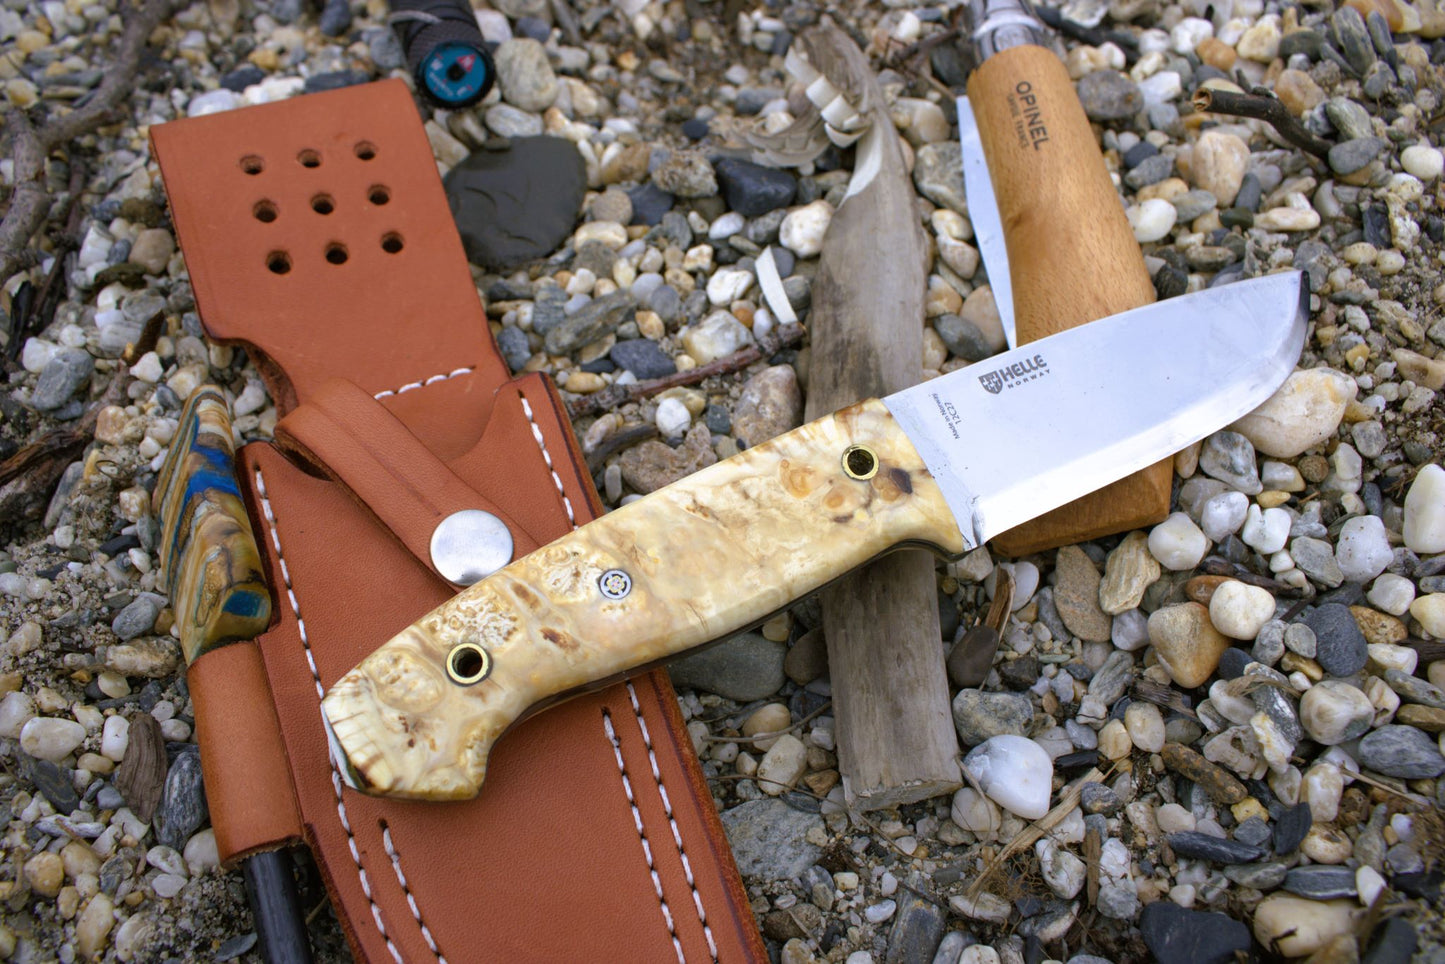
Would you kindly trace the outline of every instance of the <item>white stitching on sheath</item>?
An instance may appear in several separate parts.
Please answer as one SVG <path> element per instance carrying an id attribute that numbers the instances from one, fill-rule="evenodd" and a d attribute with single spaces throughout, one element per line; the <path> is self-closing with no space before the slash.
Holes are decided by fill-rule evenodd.
<path id="1" fill-rule="evenodd" d="M 575 529 L 577 525 L 574 509 L 566 493 L 562 482 L 554 467 L 553 461 L 547 449 L 543 435 L 533 416 L 532 409 L 525 395 L 521 395 L 521 403 L 525 414 L 529 422 L 532 433 L 541 451 L 552 478 L 560 494 L 571 526 Z"/>
<path id="2" fill-rule="evenodd" d="M 676 931 L 673 918 L 665 897 L 660 877 L 654 864 L 650 845 L 648 841 L 641 814 L 634 797 L 620 745 L 620 741 L 613 726 L 610 712 L 604 708 L 602 712 L 605 733 L 612 745 L 626 795 L 633 816 L 635 827 L 641 841 L 644 854 L 665 922 L 680 964 L 687 964 L 681 943 Z"/>
<path id="3" fill-rule="evenodd" d="M 699 919 L 703 926 L 704 932 L 713 961 L 717 961 L 718 951 L 695 880 L 681 837 L 680 830 L 676 822 L 667 792 L 663 782 L 655 753 L 633 684 L 629 681 L 625 684 L 647 750 L 652 772 L 671 828 L 673 839 L 678 851 Z"/>
<path id="4" fill-rule="evenodd" d="M 261 471 L 258 467 L 254 473 L 262 510 L 270 531 L 271 538 L 280 566 L 289 604 L 296 619 L 298 631 L 313 679 L 319 701 L 324 694 L 305 627 L 282 550 L 276 520 L 269 499 Z M 334 762 L 328 756 L 339 821 L 345 833 L 351 856 L 356 865 L 361 888 L 369 903 L 375 924 L 396 964 L 404 964 L 403 957 L 387 932 L 379 907 L 373 898 L 370 883 L 360 857 L 344 804 L 341 779 Z"/>
<path id="5" fill-rule="evenodd" d="M 388 826 L 382 821 L 383 843 L 386 851 L 390 858 L 395 875 L 406 896 L 407 901 L 412 914 L 419 926 L 422 934 L 432 952 L 436 955 L 439 964 L 447 964 L 446 958 L 441 953 L 429 929 L 424 923 L 417 903 L 410 889 L 400 863 L 399 853 L 395 850 Z"/>
<path id="6" fill-rule="evenodd" d="M 474 367 L 462 367 L 447 373 L 434 375 L 422 380 L 405 384 L 394 390 L 385 390 L 372 396 L 378 400 L 391 396 L 398 395 L 472 372 Z"/>

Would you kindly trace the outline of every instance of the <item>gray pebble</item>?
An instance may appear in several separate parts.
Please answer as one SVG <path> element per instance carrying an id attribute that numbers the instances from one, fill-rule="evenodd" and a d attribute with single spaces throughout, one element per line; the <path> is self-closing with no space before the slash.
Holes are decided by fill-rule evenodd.
<path id="1" fill-rule="evenodd" d="M 112 621 L 112 631 L 122 640 L 128 640 L 151 631 L 159 614 L 160 605 L 151 596 L 141 596 L 123 608 Z"/>
<path id="2" fill-rule="evenodd" d="M 675 373 L 677 369 L 672 359 L 652 340 L 641 338 L 624 341 L 620 341 L 611 349 L 609 356 L 615 364 L 631 372 L 640 380 L 660 378 Z"/>
<path id="3" fill-rule="evenodd" d="M 186 747 L 171 764 L 167 774 L 161 801 L 154 820 L 154 827 L 158 843 L 181 851 L 192 834 L 202 825 L 208 814 L 198 748 L 192 745 Z"/>
<path id="4" fill-rule="evenodd" d="M 1155 154 L 1143 160 L 1125 175 L 1124 180 L 1131 187 L 1138 189 L 1161 181 L 1170 176 L 1173 170 L 1173 159 L 1165 155 Z"/>
<path id="5" fill-rule="evenodd" d="M 1283 811 L 1275 822 L 1273 848 L 1276 854 L 1285 856 L 1294 852 L 1307 835 L 1313 823 L 1313 813 L 1308 803 L 1304 802 Z"/>
<path id="6" fill-rule="evenodd" d="M 1445 711 L 1445 692 L 1427 681 L 1395 669 L 1385 670 L 1382 677 L 1388 686 L 1398 694 L 1404 702 L 1424 705 Z"/>
<path id="7" fill-rule="evenodd" d="M 1262 846 L 1271 839 L 1273 832 L 1268 823 L 1258 817 L 1250 817 L 1235 828 L 1234 835 L 1235 839 L 1254 846 Z"/>
<path id="8" fill-rule="evenodd" d="M 1080 790 L 1080 803 L 1085 814 L 1111 814 L 1118 810 L 1121 803 L 1117 794 L 1107 785 L 1095 782 L 1084 783 Z"/>
<path id="9" fill-rule="evenodd" d="M 681 688 L 696 688 L 741 702 L 764 698 L 777 692 L 785 681 L 783 662 L 786 651 L 786 644 L 769 640 L 759 634 L 750 632 L 738 635 L 724 642 L 669 664 L 668 669 L 675 685 Z"/>
<path id="10" fill-rule="evenodd" d="M 80 349 L 70 348 L 61 350 L 48 362 L 40 373 L 32 398 L 34 408 L 43 412 L 52 412 L 64 405 L 82 387 L 88 385 L 94 369 L 94 360 L 89 353 Z"/>
<path id="11" fill-rule="evenodd" d="M 1326 603 L 1317 607 L 1305 617 L 1304 622 L 1316 635 L 1316 659 L 1328 674 L 1338 677 L 1349 676 L 1363 669 L 1368 659 L 1367 643 L 1348 607 L 1339 603 Z M 1295 540 L 1295 547 L 1304 540 Z"/>
<path id="12" fill-rule="evenodd" d="M 1254 447 L 1242 434 L 1226 430 L 1214 433 L 1205 440 L 1199 459 L 1200 470 L 1247 495 L 1255 495 L 1262 491 L 1262 484 L 1259 477 Z"/>
<path id="13" fill-rule="evenodd" d="M 1183 831 L 1166 835 L 1166 840 L 1178 856 L 1194 859 L 1201 859 L 1223 864 L 1234 864 L 1249 863 L 1259 859 L 1265 852 L 1259 847 L 1235 840 L 1214 837 L 1197 831 Z"/>
<path id="14" fill-rule="evenodd" d="M 994 736 L 1006 734 L 1024 735 L 1033 717 L 1032 703 L 1026 695 L 1015 693 L 990 693 L 975 689 L 962 689 L 952 702 L 952 714 L 961 744 L 967 747 L 977 746 Z"/>
<path id="15" fill-rule="evenodd" d="M 1178 221 L 1183 222 L 1190 222 L 1217 207 L 1217 201 L 1210 192 L 1200 189 L 1195 189 L 1174 197 L 1171 201 L 1176 210 Z"/>
<path id="16" fill-rule="evenodd" d="M 1391 871 L 1396 874 L 1416 873 L 1425 870 L 1425 865 L 1422 857 L 1411 845 L 1401 843 L 1390 847 L 1386 853 L 1385 860 Z"/>
<path id="17" fill-rule="evenodd" d="M 1376 729 L 1360 740 L 1358 758 L 1363 767 L 1390 776 L 1411 779 L 1436 777 L 1445 771 L 1445 762 L 1434 740 L 1421 731 L 1410 726 L 1391 724 Z"/>
<path id="18" fill-rule="evenodd" d="M 1327 865 L 1311 865 L 1293 868 L 1286 876 L 1282 886 L 1285 891 L 1316 900 L 1325 900 L 1356 897 L 1358 893 L 1355 878 L 1355 871 L 1350 867 Z"/>
<path id="19" fill-rule="evenodd" d="M 533 354 L 526 333 L 516 326 L 506 326 L 501 329 L 496 338 L 497 344 L 510 370 L 514 373 L 520 372 Z"/>
<path id="20" fill-rule="evenodd" d="M 1223 871 L 1225 877 L 1234 883 L 1259 890 L 1271 890 L 1278 887 L 1285 878 L 1289 866 L 1283 862 L 1269 861 L 1268 862 L 1227 865 Z"/>
<path id="21" fill-rule="evenodd" d="M 1372 137 L 1374 130 L 1369 113 L 1364 107 L 1347 98 L 1337 97 L 1326 102 L 1324 108 L 1326 116 L 1339 133 L 1343 141 Z"/>
<path id="22" fill-rule="evenodd" d="M 1335 145 L 1329 150 L 1328 159 L 1331 169 L 1337 174 L 1350 174 L 1363 168 L 1376 158 L 1388 144 L 1383 139 L 1372 137 L 1362 137 L 1348 140 Z"/>
<path id="23" fill-rule="evenodd" d="M 807 841 L 809 830 L 823 828 L 822 818 L 816 814 L 795 810 L 780 799 L 766 798 L 747 802 L 722 812 L 720 816 L 739 869 L 744 875 L 769 880 L 793 880 L 816 862 L 821 854 L 820 849 Z"/>
<path id="24" fill-rule="evenodd" d="M 1343 6 L 1332 16 L 1331 23 L 1342 54 L 1349 66 L 1359 74 L 1363 75 L 1376 60 L 1374 46 L 1363 18 L 1355 8 Z"/>
<path id="25" fill-rule="evenodd" d="M 993 354 L 992 347 L 983 334 L 974 323 L 953 314 L 944 314 L 934 319 L 934 329 L 951 353 L 970 362 L 979 361 Z"/>
<path id="26" fill-rule="evenodd" d="M 1321 539 L 1302 536 L 1293 540 L 1290 549 L 1291 556 L 1297 567 L 1316 583 L 1327 588 L 1339 587 L 1344 581 L 1343 573 L 1338 564 L 1331 544 Z"/>
<path id="27" fill-rule="evenodd" d="M 579 308 L 561 323 L 546 333 L 545 342 L 548 353 L 555 355 L 568 355 L 577 349 L 615 331 L 624 321 L 633 319 L 637 307 L 630 291 L 620 290 L 597 298 Z"/>
<path id="28" fill-rule="evenodd" d="M 1135 82 L 1125 75 L 1113 70 L 1099 70 L 1086 75 L 1077 83 L 1077 94 L 1089 119 L 1096 121 L 1116 121 L 1130 119 L 1144 107 L 1143 96 Z"/>
<path id="29" fill-rule="evenodd" d="M 920 193 L 936 204 L 962 214 L 968 210 L 964 192 L 962 168 L 961 147 L 957 141 L 951 139 L 944 141 L 925 145 L 917 151 L 913 175 L 914 183 Z"/>
<path id="30" fill-rule="evenodd" d="M 1130 653 L 1116 650 L 1109 655 L 1090 680 L 1088 690 L 1089 694 L 1096 697 L 1107 707 L 1113 706 L 1123 694 L 1133 676 L 1134 667 L 1133 658 Z"/>

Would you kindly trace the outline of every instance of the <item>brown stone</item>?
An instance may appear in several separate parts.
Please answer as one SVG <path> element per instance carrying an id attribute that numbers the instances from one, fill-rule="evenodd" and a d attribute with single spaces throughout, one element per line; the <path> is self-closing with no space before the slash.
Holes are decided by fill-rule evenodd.
<path id="1" fill-rule="evenodd" d="M 682 446 L 674 450 L 661 441 L 651 440 L 637 445 L 623 453 L 618 461 L 624 478 L 629 485 L 645 495 L 718 461 L 711 444 L 711 434 L 705 424 L 699 422 L 694 424 L 687 434 Z"/>
<path id="2" fill-rule="evenodd" d="M 821 628 L 815 628 L 802 635 L 789 649 L 784 660 L 784 671 L 793 682 L 802 686 L 823 675 L 827 669 L 827 653 L 825 637 Z"/>
<path id="3" fill-rule="evenodd" d="M 732 418 L 734 435 L 750 448 L 801 425 L 803 413 L 803 400 L 794 369 L 788 365 L 776 365 L 768 368 L 750 378 L 744 386 Z"/>
<path id="4" fill-rule="evenodd" d="M 1203 788 L 1216 801 L 1225 805 L 1232 805 L 1240 802 L 1248 796 L 1245 786 L 1225 769 L 1207 760 L 1195 750 L 1178 743 L 1165 743 L 1160 754 L 1167 768 L 1184 776 Z"/>
<path id="5" fill-rule="evenodd" d="M 1208 65 L 1227 72 L 1232 68 L 1237 58 L 1235 50 L 1229 45 L 1212 36 L 1200 42 L 1197 46 L 1195 51 L 1202 61 Z"/>
<path id="6" fill-rule="evenodd" d="M 1445 710 L 1414 703 L 1401 706 L 1395 715 L 1394 722 L 1414 727 L 1427 732 L 1436 733 L 1445 732 Z"/>
<path id="7" fill-rule="evenodd" d="M 1195 576 L 1189 579 L 1185 587 L 1185 593 L 1188 599 L 1208 607 L 1216 589 L 1225 582 L 1230 581 L 1230 577 L 1218 575 L 1206 575 Z"/>
<path id="8" fill-rule="evenodd" d="M 1093 562 L 1078 546 L 1068 545 L 1059 549 L 1056 558 L 1054 597 L 1055 606 L 1066 627 L 1073 633 L 1086 641 L 1105 642 L 1110 640 L 1113 619 L 1103 612 L 1099 603 L 1101 576 Z"/>

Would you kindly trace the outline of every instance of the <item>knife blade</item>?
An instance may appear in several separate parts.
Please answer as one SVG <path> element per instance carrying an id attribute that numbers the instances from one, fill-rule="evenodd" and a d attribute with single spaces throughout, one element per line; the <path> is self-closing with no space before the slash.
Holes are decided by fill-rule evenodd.
<path id="1" fill-rule="evenodd" d="M 349 785 L 366 792 L 407 798 L 462 799 L 475 796 L 484 780 L 488 751 L 507 728 L 548 705 L 653 666 L 746 628 L 876 556 L 903 545 L 921 545 L 955 558 L 1015 524 L 1126 474 L 1231 422 L 1263 402 L 1294 368 L 1305 336 L 1309 294 L 1299 272 L 1249 280 L 1124 313 L 1052 336 L 882 399 L 865 401 L 752 448 L 603 516 L 476 583 L 385 643 L 332 686 L 321 707 L 334 762 Z"/>
<path id="2" fill-rule="evenodd" d="M 1007 347 L 1012 348 L 1017 346 L 1011 278 L 1003 226 L 975 116 L 968 95 L 962 95 L 956 101 L 967 211 L 1004 332 Z"/>

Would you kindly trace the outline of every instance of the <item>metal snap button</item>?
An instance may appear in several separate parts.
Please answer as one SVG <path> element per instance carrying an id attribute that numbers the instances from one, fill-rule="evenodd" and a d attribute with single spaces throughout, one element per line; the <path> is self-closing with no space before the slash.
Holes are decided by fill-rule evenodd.
<path id="1" fill-rule="evenodd" d="M 513 539 L 505 524 L 496 516 L 483 510 L 467 509 L 451 513 L 436 526 L 430 541 L 430 552 L 433 565 L 442 576 L 455 585 L 468 586 L 493 573 L 511 561 L 514 549 Z"/>

